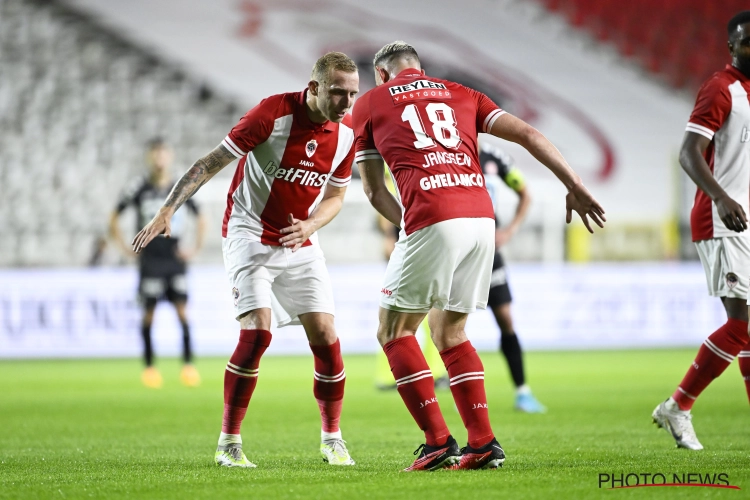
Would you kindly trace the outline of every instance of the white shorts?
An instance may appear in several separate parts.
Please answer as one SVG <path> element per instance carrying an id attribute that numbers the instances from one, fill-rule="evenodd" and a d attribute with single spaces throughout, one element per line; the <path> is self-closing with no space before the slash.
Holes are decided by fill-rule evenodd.
<path id="1" fill-rule="evenodd" d="M 705 271 L 710 295 L 716 297 L 738 298 L 750 301 L 748 294 L 750 279 L 750 237 L 744 234 L 734 237 L 723 237 L 695 242 L 699 256 Z"/>
<path id="2" fill-rule="evenodd" d="M 235 309 L 236 318 L 250 311 L 261 308 L 271 308 L 279 327 L 300 324 L 298 315 L 313 312 L 334 314 L 333 292 L 323 253 L 318 246 L 302 247 L 295 252 L 285 247 L 268 245 L 239 238 L 223 238 L 222 245 L 225 267 L 229 278 Z"/>
<path id="3" fill-rule="evenodd" d="M 410 313 L 426 312 L 432 308 L 467 313 L 486 308 L 489 290 L 495 246 L 494 242 L 495 222 L 488 218 L 459 218 L 439 222 L 416 231 L 397 242 L 388 264 L 380 302 L 381 308 Z"/>

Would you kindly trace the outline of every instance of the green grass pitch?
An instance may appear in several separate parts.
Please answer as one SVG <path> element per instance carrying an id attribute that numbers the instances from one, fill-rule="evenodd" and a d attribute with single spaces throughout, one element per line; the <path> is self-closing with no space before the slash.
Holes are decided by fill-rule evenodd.
<path id="1" fill-rule="evenodd" d="M 497 353 L 483 353 L 492 424 L 509 457 L 504 467 L 495 471 L 444 471 L 408 474 L 399 471 L 413 461 L 412 452 L 423 439 L 395 391 L 381 393 L 372 386 L 373 356 L 346 356 L 347 390 L 342 421 L 344 435 L 357 466 L 338 469 L 323 463 L 319 455 L 319 416 L 312 394 L 312 357 L 265 357 L 261 364 L 261 376 L 243 428 L 244 450 L 258 468 L 249 470 L 217 468 L 212 461 L 220 428 L 224 359 L 200 359 L 197 364 L 205 381 L 200 388 L 183 388 L 178 381 L 179 364 L 174 360 L 158 361 L 166 382 L 162 390 L 148 390 L 140 385 L 138 360 L 0 361 L 0 498 L 220 498 L 329 498 L 333 499 L 416 498 L 748 498 L 750 491 L 750 411 L 736 363 L 702 395 L 694 410 L 695 429 L 706 449 L 702 452 L 679 451 L 667 434 L 651 425 L 650 414 L 656 404 L 670 394 L 694 356 L 695 349 L 609 352 L 537 352 L 526 355 L 530 384 L 549 411 L 546 415 L 523 415 L 512 411 L 512 392 L 504 362 Z M 599 473 L 728 474 L 729 482 L 742 490 L 688 487 L 647 488 L 611 490 L 599 487 Z M 467 437 L 448 390 L 437 394 L 451 430 L 461 444 Z"/>

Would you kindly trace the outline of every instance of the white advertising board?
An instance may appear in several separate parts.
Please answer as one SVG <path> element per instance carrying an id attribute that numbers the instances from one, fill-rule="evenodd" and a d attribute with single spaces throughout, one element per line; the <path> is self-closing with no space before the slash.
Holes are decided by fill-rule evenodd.
<path id="1" fill-rule="evenodd" d="M 696 264 L 553 265 L 513 264 L 508 274 L 514 298 L 513 311 L 516 329 L 525 348 L 543 350 L 672 346 L 696 346 L 726 319 L 719 301 L 707 296 L 702 268 Z M 135 299 L 137 275 L 133 268 L 38 270 L 0 270 L 0 358 L 47 357 L 136 356 L 141 352 L 139 308 Z M 337 310 L 336 323 L 343 350 L 350 353 L 375 352 L 378 302 L 383 265 L 330 265 Z M 228 356 L 234 349 L 238 333 L 227 280 L 222 267 L 194 267 L 189 274 L 189 310 L 196 354 Z M 180 353 L 181 332 L 174 312 L 168 304 L 159 304 L 153 328 L 156 355 L 174 356 Z M 478 350 L 495 350 L 498 344 L 498 330 L 489 311 L 478 311 L 468 320 L 467 333 Z M 273 341 L 268 354 L 295 354 L 309 352 L 302 327 L 273 328 Z"/>

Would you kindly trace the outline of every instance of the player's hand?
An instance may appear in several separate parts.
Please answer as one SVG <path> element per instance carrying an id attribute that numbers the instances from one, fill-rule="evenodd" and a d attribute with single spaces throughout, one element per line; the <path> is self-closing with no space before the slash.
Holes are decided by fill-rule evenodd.
<path id="1" fill-rule="evenodd" d="M 514 233 L 514 229 L 508 226 L 509 227 L 500 228 L 496 229 L 495 234 L 495 244 L 496 248 L 500 248 L 510 241 Z"/>
<path id="2" fill-rule="evenodd" d="M 301 220 L 294 218 L 293 214 L 288 214 L 288 221 L 291 226 L 281 229 L 281 233 L 286 235 L 279 240 L 284 247 L 291 248 L 293 252 L 300 248 L 309 238 L 315 230 L 314 222 L 310 220 Z"/>
<path id="3" fill-rule="evenodd" d="M 153 239 L 162 234 L 166 237 L 171 237 L 171 213 L 160 210 L 155 216 L 134 238 L 132 242 L 133 250 L 136 254 L 140 253 L 146 245 L 148 245 Z"/>
<path id="4" fill-rule="evenodd" d="M 725 195 L 715 201 L 718 215 L 726 227 L 731 230 L 737 232 L 741 232 L 747 229 L 748 220 L 746 215 L 742 206 L 727 195 Z"/>
<path id="5" fill-rule="evenodd" d="M 594 232 L 587 217 L 590 217 L 600 228 L 604 227 L 603 223 L 607 221 L 604 210 L 587 189 L 580 182 L 574 186 L 566 196 L 566 223 L 572 222 L 572 212 L 574 211 L 578 213 L 587 229 L 590 233 Z"/>

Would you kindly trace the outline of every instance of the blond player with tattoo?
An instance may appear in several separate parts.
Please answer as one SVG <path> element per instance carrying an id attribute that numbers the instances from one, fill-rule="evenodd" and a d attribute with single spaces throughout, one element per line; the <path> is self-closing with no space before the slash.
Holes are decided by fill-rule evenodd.
<path id="1" fill-rule="evenodd" d="M 355 63 L 343 53 L 330 52 L 315 63 L 309 83 L 304 91 L 269 96 L 248 112 L 212 152 L 195 162 L 173 189 L 157 215 L 133 240 L 134 250 L 139 252 L 158 235 L 170 236 L 170 221 L 176 210 L 219 171 L 235 159 L 240 159 L 230 187 L 222 229 L 224 262 L 229 276 L 236 317 L 241 329 L 237 346 L 226 367 L 224 383 L 224 416 L 215 460 L 218 465 L 232 467 L 255 467 L 243 453 L 240 428 L 257 381 L 260 359 L 271 341 L 271 311 L 273 307 L 279 326 L 303 324 L 314 358 L 314 393 L 320 412 L 322 424 L 320 450 L 324 460 L 333 465 L 354 465 L 342 437 L 339 423 L 344 392 L 345 372 L 334 324 L 334 307 L 330 280 L 315 232 L 334 218 L 341 208 L 346 189 L 351 179 L 354 136 L 349 111 L 359 90 L 359 77 Z"/>

